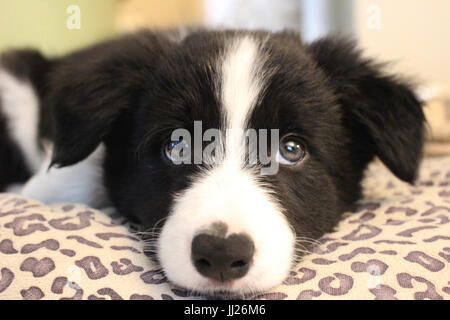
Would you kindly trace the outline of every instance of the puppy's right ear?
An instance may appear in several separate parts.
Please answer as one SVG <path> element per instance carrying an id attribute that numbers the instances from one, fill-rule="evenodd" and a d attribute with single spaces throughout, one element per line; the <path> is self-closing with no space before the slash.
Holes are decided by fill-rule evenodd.
<path id="1" fill-rule="evenodd" d="M 44 106 L 48 108 L 49 120 L 48 124 L 51 128 L 51 139 L 54 145 L 51 166 L 55 165 L 61 167 L 72 165 L 84 159 L 92 153 L 103 140 L 107 139 L 117 121 L 130 112 L 136 107 L 139 95 L 154 69 L 159 58 L 173 45 L 165 37 L 147 32 L 144 32 L 103 43 L 79 52 L 61 59 L 50 76 L 50 86 L 51 90 L 45 101 Z"/>
<path id="2" fill-rule="evenodd" d="M 422 152 L 424 140 L 425 120 L 421 102 L 416 96 L 411 86 L 406 82 L 394 76 L 385 74 L 381 65 L 369 59 L 364 58 L 354 42 L 346 39 L 330 37 L 315 41 L 309 47 L 309 51 L 313 56 L 318 65 L 328 77 L 328 82 L 338 96 L 343 114 L 343 123 L 350 133 L 354 156 L 364 165 L 376 155 L 401 180 L 411 183 L 416 179 L 418 170 L 422 157 Z"/>

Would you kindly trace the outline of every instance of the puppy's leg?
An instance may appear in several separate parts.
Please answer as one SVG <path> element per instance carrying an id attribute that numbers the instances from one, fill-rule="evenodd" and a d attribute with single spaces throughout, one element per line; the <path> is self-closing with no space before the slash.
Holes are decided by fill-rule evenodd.
<path id="1" fill-rule="evenodd" d="M 103 182 L 103 173 L 102 166 L 104 154 L 104 146 L 100 145 L 88 158 L 72 166 L 61 168 L 49 168 L 51 152 L 47 152 L 47 157 L 37 172 L 24 186 L 20 193 L 24 196 L 41 201 L 47 204 L 56 203 L 79 203 L 98 208 L 108 205 L 106 191 Z"/>

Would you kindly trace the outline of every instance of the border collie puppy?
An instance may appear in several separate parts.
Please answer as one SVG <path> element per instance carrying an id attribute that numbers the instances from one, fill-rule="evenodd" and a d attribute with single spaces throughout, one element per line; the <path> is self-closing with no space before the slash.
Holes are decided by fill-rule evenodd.
<path id="1" fill-rule="evenodd" d="M 96 45 L 63 57 L 48 59 L 34 50 L 12 51 L 2 55 L 0 68 L 0 190 L 17 192 L 46 203 L 77 202 L 100 208 L 109 200 L 119 212 L 138 222 L 156 244 L 156 256 L 169 280 L 178 285 L 197 292 L 242 294 L 267 290 L 282 282 L 297 258 L 296 246 L 317 239 L 334 228 L 345 211 L 361 196 L 360 182 L 367 164 L 377 156 L 400 180 L 413 183 L 421 159 L 424 131 L 424 116 L 421 104 L 407 83 L 380 71 L 381 66 L 363 57 L 352 41 L 334 38 L 325 38 L 308 44 L 302 43 L 297 32 L 200 31 L 178 36 L 173 33 L 144 31 Z M 268 155 L 277 170 L 263 175 L 261 170 L 269 166 L 260 160 L 249 162 L 252 152 L 248 146 L 248 128 L 257 132 L 258 140 L 269 140 Z M 187 137 L 173 139 L 173 132 L 180 129 L 191 134 L 198 143 L 195 151 L 172 152 L 178 147 L 189 148 L 193 142 Z M 207 161 L 187 162 L 212 144 L 216 147 Z M 275 131 L 277 140 L 260 138 L 263 130 Z M 211 128 L 220 136 L 209 140 L 205 134 Z"/>

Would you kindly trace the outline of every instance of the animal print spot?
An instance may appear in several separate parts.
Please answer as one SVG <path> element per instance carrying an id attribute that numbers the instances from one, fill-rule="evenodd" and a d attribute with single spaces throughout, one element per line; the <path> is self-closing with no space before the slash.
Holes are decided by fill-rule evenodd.
<path id="1" fill-rule="evenodd" d="M 441 191 L 440 193 L 439 191 L 439 196 L 442 197 L 450 197 L 450 191 Z"/>
<path id="2" fill-rule="evenodd" d="M 418 211 L 407 207 L 390 207 L 386 212 L 386 214 L 390 214 L 400 212 L 404 212 L 406 216 L 411 216 L 416 214 L 417 212 Z"/>
<path id="3" fill-rule="evenodd" d="M 309 290 L 303 290 L 305 291 L 301 291 L 297 297 L 297 300 L 312 300 L 314 296 L 315 297 L 319 297 L 322 293 L 321 291 Z"/>
<path id="4" fill-rule="evenodd" d="M 388 269 L 388 265 L 381 261 L 376 259 L 372 259 L 367 261 L 367 263 L 360 262 L 356 262 L 352 263 L 351 267 L 352 271 L 357 272 L 368 272 L 370 275 L 375 276 L 383 275 L 386 271 Z"/>
<path id="5" fill-rule="evenodd" d="M 42 299 L 45 295 L 40 288 L 33 286 L 26 290 L 24 289 L 20 291 L 21 294 L 25 301 L 26 300 L 38 300 Z"/>
<path id="6" fill-rule="evenodd" d="M 2 268 L 0 271 L 1 276 L 0 281 L 0 293 L 1 293 L 7 289 L 11 284 L 14 279 L 14 273 L 10 270 L 7 268 Z"/>
<path id="7" fill-rule="evenodd" d="M 292 272 L 290 276 L 285 279 L 283 283 L 286 285 L 296 285 L 304 283 L 312 279 L 316 276 L 316 271 L 308 268 L 306 268 L 302 267 L 297 271 L 303 274 L 302 278 L 294 277 L 298 274 L 296 272 Z"/>
<path id="8" fill-rule="evenodd" d="M 44 232 L 50 230 L 44 224 L 40 223 L 28 223 L 35 220 L 42 221 L 47 221 L 41 214 L 33 214 L 23 217 L 18 217 L 4 226 L 7 228 L 13 229 L 15 236 L 25 236 L 33 233 L 37 231 L 41 231 Z"/>
<path id="9" fill-rule="evenodd" d="M 71 257 L 75 256 L 76 254 L 76 252 L 72 250 L 68 249 L 61 249 L 60 252 L 65 255 Z"/>
<path id="10" fill-rule="evenodd" d="M 154 300 L 154 298 L 148 295 L 144 295 L 134 294 L 130 296 L 130 300 Z"/>
<path id="11" fill-rule="evenodd" d="M 125 250 L 130 251 L 134 253 L 140 253 L 138 254 L 142 253 L 138 250 L 130 246 L 118 246 L 113 245 L 113 246 L 109 247 L 114 250 L 121 251 Z"/>
<path id="12" fill-rule="evenodd" d="M 97 233 L 96 236 L 101 239 L 104 240 L 108 241 L 112 238 L 126 238 L 135 241 L 139 242 L 141 240 L 139 239 L 125 234 L 115 233 Z"/>
<path id="13" fill-rule="evenodd" d="M 442 290 L 444 292 L 449 295 L 450 295 L 450 287 L 443 287 Z M 449 283 L 450 285 L 450 282 Z"/>
<path id="14" fill-rule="evenodd" d="M 430 223 L 436 221 L 433 219 L 419 219 L 418 221 L 422 223 Z"/>
<path id="15" fill-rule="evenodd" d="M 354 250 L 350 253 L 339 256 L 339 260 L 343 261 L 347 261 L 350 260 L 356 256 L 360 254 L 372 254 L 376 252 L 376 251 L 370 248 L 366 247 L 361 247 L 363 248 L 358 248 Z"/>
<path id="16" fill-rule="evenodd" d="M 382 250 L 384 251 L 380 251 L 379 253 L 389 255 L 397 255 L 397 252 L 393 250 Z"/>
<path id="17" fill-rule="evenodd" d="M 112 300 L 123 300 L 123 299 L 117 292 L 110 288 L 103 288 L 97 291 L 98 294 L 103 295 L 110 296 L 108 297 Z M 91 295 L 87 298 L 90 300 L 105 300 L 105 298 L 94 296 L 96 295 Z"/>
<path id="18" fill-rule="evenodd" d="M 319 249 L 321 248 L 319 247 L 314 247 L 313 252 L 318 254 L 323 255 L 336 251 L 339 247 L 348 245 L 348 243 L 344 242 L 335 242 L 331 243 L 326 246 L 326 250 Z"/>
<path id="19" fill-rule="evenodd" d="M 406 221 L 397 220 L 393 219 L 389 219 L 386 221 L 386 225 L 391 225 L 396 226 L 404 224 Z"/>
<path id="20" fill-rule="evenodd" d="M 84 211 L 86 212 L 81 212 L 76 215 L 76 217 L 66 217 L 58 219 L 53 219 L 49 221 L 49 224 L 54 228 L 60 230 L 69 230 L 73 231 L 76 230 L 80 230 L 90 226 L 91 225 L 90 220 L 94 219 L 93 218 L 94 213 L 91 211 Z M 72 220 L 77 220 L 78 223 L 74 222 L 66 222 Z"/>
<path id="21" fill-rule="evenodd" d="M 64 297 L 59 300 L 81 300 L 81 299 L 83 295 L 83 291 L 78 284 L 69 282 L 67 278 L 65 277 L 57 277 L 53 282 L 51 287 L 51 291 L 56 294 L 62 294 L 64 289 L 66 286 L 71 289 L 75 290 L 75 294 L 71 297 Z"/>
<path id="22" fill-rule="evenodd" d="M 324 278 L 319 281 L 318 285 L 322 292 L 326 293 L 333 296 L 338 296 L 347 294 L 352 288 L 354 283 L 353 278 L 347 275 L 340 273 L 334 273 L 334 277 L 330 276 Z M 336 279 L 339 280 L 339 286 L 335 287 L 331 286 L 331 282 L 335 282 Z"/>
<path id="23" fill-rule="evenodd" d="M 440 215 L 436 218 L 440 220 L 437 224 L 441 225 L 446 224 L 450 222 L 450 220 L 447 216 L 441 215 Z"/>
<path id="24" fill-rule="evenodd" d="M 416 263 L 420 265 L 428 270 L 433 272 L 437 272 L 441 270 L 445 267 L 445 264 L 438 260 L 422 252 L 418 251 L 411 251 L 404 259 L 410 262 Z"/>
<path id="25" fill-rule="evenodd" d="M 69 240 L 73 239 L 77 241 L 78 243 L 82 244 L 95 248 L 102 248 L 104 247 L 97 243 L 96 242 L 90 241 L 80 236 L 79 236 L 71 235 L 73 236 L 68 236 L 65 238 Z"/>
<path id="26" fill-rule="evenodd" d="M 428 216 L 433 214 L 442 210 L 447 210 L 445 211 L 450 212 L 450 209 L 446 207 L 442 206 L 434 206 L 434 207 L 428 210 L 421 214 L 421 216 Z"/>
<path id="27" fill-rule="evenodd" d="M 380 285 L 376 287 L 368 290 L 374 295 L 375 295 L 375 300 L 397 300 L 399 299 L 394 296 L 397 292 L 396 290 L 387 285 Z"/>
<path id="28" fill-rule="evenodd" d="M 57 277 L 53 282 L 51 289 L 52 292 L 57 294 L 61 294 L 63 293 L 63 289 L 67 283 L 68 279 L 65 277 Z"/>
<path id="29" fill-rule="evenodd" d="M 450 263 L 450 254 L 448 254 L 444 253 L 447 252 L 449 252 L 450 253 L 450 248 L 443 248 L 443 251 L 446 251 L 445 252 L 441 252 L 439 253 L 439 257 L 440 256 L 446 260 L 446 261 Z"/>
<path id="30" fill-rule="evenodd" d="M 412 237 L 414 233 L 427 229 L 434 229 L 438 227 L 432 226 L 423 226 L 421 227 L 417 227 L 408 229 L 401 232 L 397 233 L 398 236 L 407 237 Z"/>
<path id="31" fill-rule="evenodd" d="M 371 212 L 366 212 L 358 218 L 359 219 L 349 221 L 349 223 L 363 223 L 373 219 L 375 216 L 375 214 Z"/>
<path id="32" fill-rule="evenodd" d="M 16 198 L 12 198 L 4 203 L 5 206 L 11 204 L 13 204 L 13 207 L 18 207 L 28 203 L 28 201 L 24 199 Z"/>
<path id="33" fill-rule="evenodd" d="M 13 247 L 13 243 L 11 240 L 7 239 L 0 241 L 0 252 L 4 254 L 15 254 L 19 252 Z"/>
<path id="34" fill-rule="evenodd" d="M 73 210 L 75 207 L 74 205 L 66 205 L 62 207 L 62 209 L 64 212 L 68 212 Z"/>
<path id="35" fill-rule="evenodd" d="M 441 173 L 441 171 L 434 171 L 430 173 L 430 177 L 436 177 L 440 175 Z"/>
<path id="36" fill-rule="evenodd" d="M 63 297 L 59 300 L 81 300 L 83 296 L 83 290 L 77 286 L 79 288 L 74 290 L 76 290 L 75 294 L 71 297 Z"/>
<path id="37" fill-rule="evenodd" d="M 446 236 L 436 235 L 438 236 L 434 236 L 430 238 L 422 240 L 425 242 L 434 242 L 438 240 L 450 240 L 450 237 Z"/>
<path id="38" fill-rule="evenodd" d="M 101 262 L 99 258 L 94 256 L 88 256 L 80 260 L 74 262 L 79 267 L 85 270 L 86 273 L 90 279 L 95 280 L 100 279 L 108 275 L 108 271 L 106 268 Z"/>
<path id="39" fill-rule="evenodd" d="M 0 211 L 0 218 L 3 217 L 10 215 L 16 215 L 21 214 L 26 212 L 26 210 L 22 209 L 11 209 L 13 210 L 6 211 L 4 212 Z"/>
<path id="40" fill-rule="evenodd" d="M 363 224 L 349 234 L 341 238 L 344 240 L 357 241 L 366 240 L 374 237 L 378 235 L 382 230 L 379 228 L 369 225 Z"/>
<path id="41" fill-rule="evenodd" d="M 312 260 L 313 263 L 319 265 L 329 265 L 337 262 L 334 260 L 330 260 L 322 258 L 317 258 Z"/>
<path id="42" fill-rule="evenodd" d="M 23 261 L 20 267 L 20 270 L 23 271 L 32 272 L 33 276 L 36 277 L 42 277 L 50 273 L 51 272 L 55 269 L 55 264 L 53 260 L 47 257 L 44 258 L 40 260 L 35 259 L 37 258 L 30 257 Z"/>
<path id="43" fill-rule="evenodd" d="M 59 242 L 53 239 L 49 239 L 37 244 L 27 244 L 22 247 L 21 252 L 23 254 L 27 254 L 35 251 L 41 248 L 45 248 L 49 250 L 55 251 L 59 249 Z"/>
<path id="44" fill-rule="evenodd" d="M 98 297 L 94 295 L 89 295 L 88 298 L 88 300 L 106 300 L 106 298 L 100 297 Z"/>
<path id="45" fill-rule="evenodd" d="M 417 300 L 431 299 L 432 300 L 440 300 L 444 299 L 437 293 L 435 285 L 429 281 L 421 277 L 417 276 L 412 276 L 407 273 L 398 273 L 397 276 L 397 280 L 401 287 L 406 288 L 414 288 L 413 281 L 414 280 L 421 283 L 425 284 L 427 288 L 426 291 L 420 291 L 414 293 L 414 298 Z"/>
<path id="46" fill-rule="evenodd" d="M 288 296 L 287 294 L 280 292 L 272 292 L 270 293 L 266 293 L 258 295 L 253 299 L 257 300 L 282 300 L 287 298 Z"/>
<path id="47" fill-rule="evenodd" d="M 378 240 L 373 243 L 378 244 L 382 244 L 384 243 L 389 244 L 393 244 L 408 245 L 412 245 L 416 244 L 415 242 L 407 241 L 403 241 L 385 240 Z"/>
<path id="48" fill-rule="evenodd" d="M 119 263 L 115 261 L 111 263 L 112 268 L 114 273 L 120 275 L 125 275 L 129 274 L 133 272 L 140 272 L 144 270 L 142 267 L 134 265 L 131 260 L 124 258 L 125 259 L 120 259 L 120 263 Z"/>

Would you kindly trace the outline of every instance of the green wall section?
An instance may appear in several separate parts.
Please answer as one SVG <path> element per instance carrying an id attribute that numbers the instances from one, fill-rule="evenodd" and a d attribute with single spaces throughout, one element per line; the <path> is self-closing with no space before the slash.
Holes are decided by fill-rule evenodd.
<path id="1" fill-rule="evenodd" d="M 7 49 L 29 47 L 37 48 L 50 55 L 58 55 L 90 44 L 96 41 L 113 36 L 114 30 L 116 0 L 0 0 L 0 51 Z M 72 15 L 66 11 L 70 5 L 79 5 L 81 16 L 80 29 L 70 30 L 67 26 L 67 21 Z"/>

